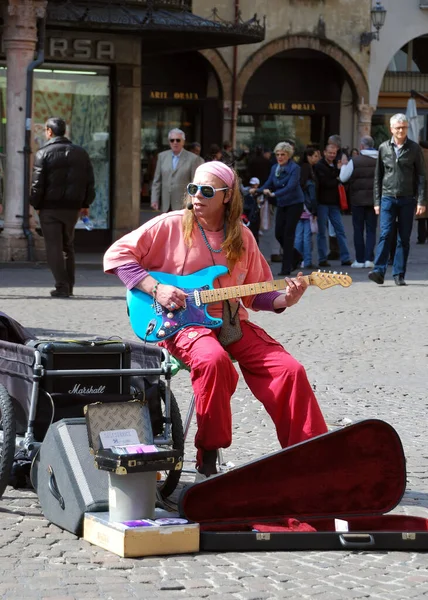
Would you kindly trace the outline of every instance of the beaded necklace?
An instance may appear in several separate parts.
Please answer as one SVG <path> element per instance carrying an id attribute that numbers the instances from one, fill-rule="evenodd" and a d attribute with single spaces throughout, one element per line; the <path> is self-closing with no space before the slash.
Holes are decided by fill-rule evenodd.
<path id="1" fill-rule="evenodd" d="M 220 253 L 222 252 L 222 248 L 218 249 L 214 249 L 210 244 L 207 238 L 204 230 L 200 223 L 196 219 L 196 222 L 201 233 L 204 241 L 208 249 L 213 253 Z M 226 224 L 224 224 L 224 237 L 226 237 Z"/>

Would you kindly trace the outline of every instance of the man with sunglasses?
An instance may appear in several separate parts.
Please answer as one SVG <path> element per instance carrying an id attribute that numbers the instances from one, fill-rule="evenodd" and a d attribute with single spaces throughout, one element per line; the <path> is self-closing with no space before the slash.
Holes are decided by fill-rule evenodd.
<path id="1" fill-rule="evenodd" d="M 300 272 L 297 278 L 288 278 L 285 292 L 263 292 L 263 286 L 256 285 L 272 280 L 272 273 L 251 232 L 242 223 L 242 199 L 238 177 L 234 170 L 220 161 L 212 161 L 199 166 L 192 183 L 187 186 L 187 208 L 158 216 L 113 244 L 104 256 L 104 270 L 117 275 L 129 289 L 135 288 L 146 293 L 151 307 L 153 300 L 167 312 L 168 328 L 172 322 L 181 322 L 178 331 L 166 339 L 160 334 L 160 344 L 189 367 L 195 399 L 198 428 L 195 439 L 197 451 L 197 469 L 203 478 L 216 473 L 216 456 L 218 448 L 227 448 L 232 442 L 231 398 L 238 382 L 238 374 L 230 357 L 237 361 L 247 384 L 256 398 L 263 404 L 275 425 L 279 442 L 283 448 L 327 432 L 326 424 L 303 367 L 273 338 L 249 320 L 249 310 L 263 310 L 281 313 L 299 301 L 307 286 Z M 225 267 L 224 274 L 206 282 L 216 288 L 229 288 L 224 301 L 209 303 L 206 308 L 211 317 L 224 319 L 222 328 L 208 328 L 206 321 L 200 325 L 184 324 L 189 312 L 194 316 L 197 304 L 193 285 L 178 287 L 161 283 L 159 273 L 192 277 L 193 273 L 216 266 Z M 236 293 L 242 298 L 230 298 L 230 290 L 246 284 L 255 291 L 250 295 Z"/>
<path id="2" fill-rule="evenodd" d="M 196 169 L 202 160 L 195 154 L 184 149 L 185 137 L 185 133 L 179 129 L 172 129 L 168 135 L 170 149 L 160 153 L 157 158 L 157 162 L 151 192 L 151 207 L 155 210 L 160 210 L 164 213 L 182 208 L 186 185 L 193 177 Z"/>

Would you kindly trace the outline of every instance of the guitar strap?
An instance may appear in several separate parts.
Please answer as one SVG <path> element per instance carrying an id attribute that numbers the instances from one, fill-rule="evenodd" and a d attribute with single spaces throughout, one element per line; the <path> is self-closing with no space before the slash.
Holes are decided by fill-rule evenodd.
<path id="1" fill-rule="evenodd" d="M 243 335 L 238 314 L 240 306 L 240 302 L 230 301 L 227 298 L 223 303 L 223 311 L 222 318 L 223 322 L 218 336 L 218 340 L 221 345 L 225 347 L 241 339 Z M 213 266 L 216 266 L 213 254 L 210 249 L 210 254 Z M 218 277 L 217 279 L 220 285 Z"/>

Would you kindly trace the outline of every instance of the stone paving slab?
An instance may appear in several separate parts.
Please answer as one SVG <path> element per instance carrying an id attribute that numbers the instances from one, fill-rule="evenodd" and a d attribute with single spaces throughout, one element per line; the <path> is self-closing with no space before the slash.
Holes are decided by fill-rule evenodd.
<path id="1" fill-rule="evenodd" d="M 314 598 L 321 600 L 364 598 L 387 600 L 428 597 L 427 557 L 425 553 L 364 551 L 314 552 L 205 553 L 135 559 L 124 559 L 87 543 L 49 523 L 43 516 L 35 493 L 30 490 L 15 490 L 9 487 L 0 501 L 0 597 L 6 599 L 28 598 L 57 600 L 153 598 L 168 600 L 198 598 L 240 600 L 282 598 Z M 282 342 L 289 351 L 304 364 L 330 427 L 365 418 L 380 418 L 392 424 L 401 436 L 407 460 L 407 490 L 396 512 L 428 517 L 427 382 L 428 329 L 427 322 L 428 290 L 428 246 L 412 245 L 407 288 L 397 288 L 389 278 L 382 287 L 367 281 L 367 270 L 352 270 L 354 282 L 350 289 L 309 290 L 299 304 L 281 315 L 257 313 L 253 319 Z M 122 285 L 96 268 L 79 264 L 74 299 L 51 299 L 48 294 L 53 282 L 46 266 L 12 268 L 0 264 L 0 309 L 23 324 L 39 337 L 76 339 L 117 336 L 135 339 L 128 323 Z M 225 451 L 225 459 L 239 465 L 279 448 L 271 421 L 241 379 L 232 402 L 234 435 L 232 447 Z M 184 415 L 191 393 L 188 373 L 179 373 L 173 381 L 173 389 Z M 192 440 L 196 428 L 193 423 L 186 446 L 186 458 L 194 459 Z M 183 483 L 192 477 L 184 473 Z M 280 266 L 273 265 L 274 274 Z"/>

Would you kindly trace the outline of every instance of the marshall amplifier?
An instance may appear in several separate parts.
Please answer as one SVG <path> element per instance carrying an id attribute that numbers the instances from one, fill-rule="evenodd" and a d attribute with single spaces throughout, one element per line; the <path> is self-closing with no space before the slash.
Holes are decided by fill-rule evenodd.
<path id="1" fill-rule="evenodd" d="M 89 403 L 129 400 L 131 388 L 129 376 L 116 375 L 112 376 L 103 375 L 97 376 L 85 375 L 85 371 L 96 369 L 131 369 L 131 348 L 129 344 L 117 340 L 65 341 L 43 341 L 37 340 L 33 344 L 41 354 L 41 360 L 44 368 L 51 371 L 60 370 L 79 370 L 81 374 L 70 376 L 42 376 L 34 429 L 36 440 L 42 441 L 50 423 L 65 418 L 84 417 L 83 407 Z"/>
<path id="2" fill-rule="evenodd" d="M 39 342 L 36 347 L 41 353 L 42 363 L 45 369 L 54 370 L 79 370 L 83 371 L 93 369 L 129 369 L 131 364 L 131 350 L 129 344 L 119 341 L 95 341 L 51 342 Z M 105 376 L 89 377 L 82 374 L 69 377 L 45 377 L 42 382 L 43 389 L 50 393 L 75 394 L 79 395 L 94 394 L 104 395 L 129 393 L 130 389 L 129 377 L 115 376 Z"/>

